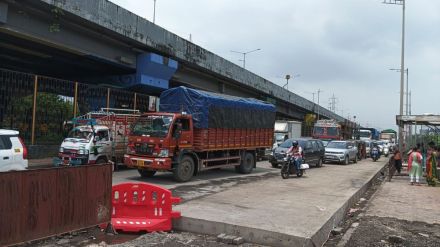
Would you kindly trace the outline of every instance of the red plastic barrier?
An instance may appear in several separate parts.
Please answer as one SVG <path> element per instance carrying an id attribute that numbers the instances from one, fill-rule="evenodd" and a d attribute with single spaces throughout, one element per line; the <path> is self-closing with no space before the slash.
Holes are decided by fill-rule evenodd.
<path id="1" fill-rule="evenodd" d="M 170 191 L 164 188 L 148 183 L 124 183 L 122 184 L 114 185 L 112 188 L 112 211 L 111 222 L 115 230 L 131 232 L 148 231 L 146 232 L 163 231 L 170 231 L 172 228 L 172 219 L 181 217 L 180 212 L 172 211 L 172 205 L 175 204 L 180 203 L 181 199 L 179 198 L 173 197 Z"/>

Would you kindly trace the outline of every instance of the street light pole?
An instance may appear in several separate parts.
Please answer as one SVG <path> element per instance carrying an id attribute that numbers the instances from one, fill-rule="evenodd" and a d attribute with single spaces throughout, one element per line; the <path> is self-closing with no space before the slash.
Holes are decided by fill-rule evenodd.
<path id="1" fill-rule="evenodd" d="M 283 89 L 286 85 L 287 87 L 287 91 L 288 89 L 288 82 L 291 77 L 291 76 L 287 74 L 285 77 L 286 81 L 286 83 L 287 84 L 283 85 Z"/>
<path id="2" fill-rule="evenodd" d="M 285 76 L 286 82 L 286 84 L 282 86 L 284 87 L 282 88 L 286 87 L 287 91 L 288 89 L 289 91 L 288 86 L 289 79 L 294 79 L 300 76 L 300 74 L 298 74 L 291 76 L 288 74 Z"/>
<path id="3" fill-rule="evenodd" d="M 407 67 L 404 71 L 406 74 L 406 91 L 404 93 L 406 96 L 406 101 L 405 108 L 406 106 L 405 115 L 410 115 L 409 112 L 409 70 Z M 400 69 L 390 69 L 390 70 L 399 72 L 402 70 Z"/>
<path id="4" fill-rule="evenodd" d="M 402 5 L 402 35 L 401 56 L 401 66 L 400 91 L 400 104 L 399 115 L 403 116 L 403 107 L 404 93 L 403 95 L 404 87 L 404 55 L 405 33 L 405 6 L 406 0 L 384 0 L 384 2 L 382 3 L 389 4 Z M 402 154 L 403 152 L 403 127 L 399 125 L 399 150 Z"/>
<path id="5" fill-rule="evenodd" d="M 243 68 L 245 68 L 246 62 L 246 55 L 253 52 L 261 50 L 260 48 L 257 49 L 245 52 L 235 51 L 231 50 L 231 52 L 238 53 L 243 55 Z"/>

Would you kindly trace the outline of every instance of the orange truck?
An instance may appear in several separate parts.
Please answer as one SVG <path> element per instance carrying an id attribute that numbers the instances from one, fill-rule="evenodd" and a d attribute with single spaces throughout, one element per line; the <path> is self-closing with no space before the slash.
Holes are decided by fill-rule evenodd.
<path id="1" fill-rule="evenodd" d="M 128 167 L 137 168 L 142 177 L 150 177 L 159 171 L 172 172 L 176 181 L 185 182 L 189 180 L 200 171 L 228 167 L 234 167 L 237 172 L 245 174 L 250 173 L 256 166 L 256 161 L 259 154 L 264 154 L 264 149 L 272 147 L 273 142 L 275 115 L 276 111 L 275 106 L 255 99 L 243 98 L 197 90 L 184 87 L 177 87 L 163 92 L 160 97 L 160 103 L 159 112 L 143 114 L 132 127 L 124 162 Z"/>

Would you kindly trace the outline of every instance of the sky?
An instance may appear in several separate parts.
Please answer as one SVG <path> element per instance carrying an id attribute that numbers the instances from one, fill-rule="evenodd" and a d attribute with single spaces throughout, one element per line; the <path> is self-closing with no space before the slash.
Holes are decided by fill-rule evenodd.
<path id="1" fill-rule="evenodd" d="M 155 23 L 160 26 L 186 39 L 191 38 L 194 43 L 242 67 L 242 55 L 230 51 L 244 52 L 261 49 L 246 55 L 246 69 L 281 86 L 286 85 L 285 75 L 289 74 L 295 78 L 289 80 L 289 90 L 312 101 L 315 92 L 315 102 L 318 101 L 317 90 L 321 91 L 319 101 L 321 106 L 328 108 L 330 99 L 334 94 L 336 101 L 336 113 L 352 120 L 354 115 L 360 125 L 383 129 L 392 128 L 396 129 L 395 116 L 399 111 L 400 73 L 389 69 L 400 69 L 402 33 L 402 6 L 383 4 L 383 0 L 227 0 L 157 0 Z M 440 66 L 440 1 L 416 0 L 406 0 L 405 69 L 408 68 L 409 89 L 411 93 L 411 111 L 412 115 L 427 113 L 439 114 Z M 153 21 L 154 0 L 110 0 L 147 20 Z"/>

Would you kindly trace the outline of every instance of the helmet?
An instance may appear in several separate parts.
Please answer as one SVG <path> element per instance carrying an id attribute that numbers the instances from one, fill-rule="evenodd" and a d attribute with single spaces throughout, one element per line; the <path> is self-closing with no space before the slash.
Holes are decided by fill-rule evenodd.
<path id="1" fill-rule="evenodd" d="M 298 145 L 298 141 L 293 141 L 292 143 L 292 147 L 297 147 Z"/>

